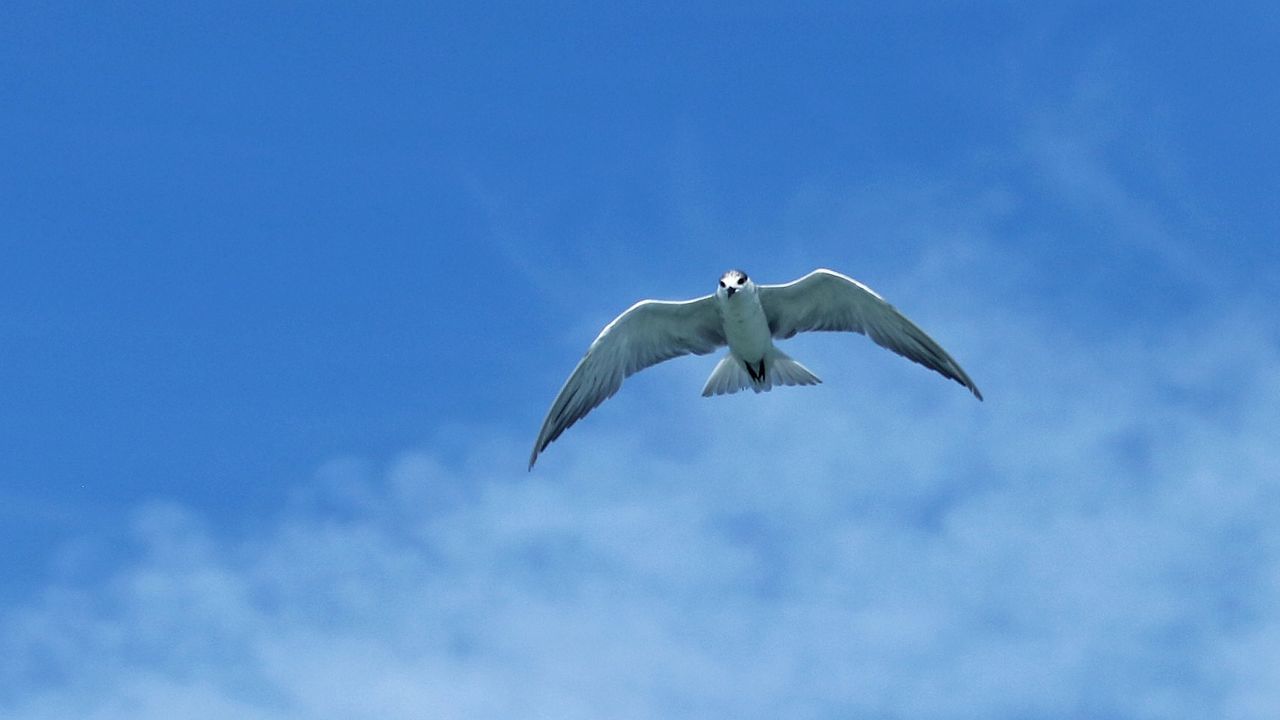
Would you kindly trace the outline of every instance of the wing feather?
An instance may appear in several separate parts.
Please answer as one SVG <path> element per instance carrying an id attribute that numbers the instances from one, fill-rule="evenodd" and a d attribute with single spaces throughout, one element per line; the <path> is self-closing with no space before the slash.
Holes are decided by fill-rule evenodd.
<path id="1" fill-rule="evenodd" d="M 679 302 L 647 300 L 635 304 L 607 325 L 593 342 L 552 403 L 535 443 L 529 462 L 531 470 L 540 452 L 571 426 L 618 391 L 625 379 L 636 372 L 670 359 L 688 354 L 705 355 L 726 344 L 721 321 L 712 295 L 694 300 Z"/>
<path id="2" fill-rule="evenodd" d="M 780 285 L 763 285 L 759 287 L 759 298 L 765 312 L 772 335 L 779 339 L 789 338 L 800 332 L 815 331 L 843 331 L 864 334 L 877 344 L 960 383 L 981 400 L 981 392 L 956 361 L 919 327 L 867 286 L 842 274 L 826 269 L 818 269 L 791 283 Z"/>

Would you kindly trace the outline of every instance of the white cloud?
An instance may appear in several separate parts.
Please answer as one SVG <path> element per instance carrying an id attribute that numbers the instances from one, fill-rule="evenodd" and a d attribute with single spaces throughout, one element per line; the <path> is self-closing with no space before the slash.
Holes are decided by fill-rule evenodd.
<path id="1" fill-rule="evenodd" d="M 619 397 L 552 447 L 533 475 L 520 471 L 527 438 L 479 437 L 469 456 L 446 465 L 428 450 L 404 455 L 380 472 L 354 460 L 331 463 L 278 521 L 254 536 L 219 537 L 179 507 L 158 504 L 138 511 L 134 528 L 147 552 L 102 583 L 50 589 L 44 598 L 5 614 L 0 713 L 10 718 L 833 717 L 1271 717 L 1275 714 L 1280 561 L 1273 429 L 1280 423 L 1280 359 L 1275 338 L 1246 332 L 1252 318 L 1223 315 L 1128 338 L 1055 336 L 1051 319 L 1008 309 L 974 291 L 955 290 L 977 317 L 967 321 L 940 303 L 923 308 L 963 342 L 949 343 L 987 390 L 987 404 L 855 338 L 823 337 L 795 353 L 828 380 L 818 389 L 704 401 L 695 396 L 702 368 L 670 366 Z M 697 434 L 671 454 L 659 451 L 670 432 Z M 663 382 L 688 392 L 654 393 Z"/>

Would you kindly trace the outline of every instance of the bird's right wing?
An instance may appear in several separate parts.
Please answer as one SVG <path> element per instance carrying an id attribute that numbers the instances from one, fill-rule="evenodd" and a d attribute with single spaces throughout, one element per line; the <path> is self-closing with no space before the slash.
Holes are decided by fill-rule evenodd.
<path id="1" fill-rule="evenodd" d="M 877 344 L 965 386 L 981 401 L 982 395 L 974 383 L 954 359 L 936 342 L 910 320 L 868 287 L 842 274 L 826 269 L 818 269 L 791 283 L 759 286 L 759 298 L 773 336 L 780 339 L 789 338 L 802 331 L 844 331 L 865 334 Z"/>
<path id="2" fill-rule="evenodd" d="M 726 344 L 721 321 L 712 295 L 694 300 L 679 302 L 648 300 L 637 303 L 608 324 L 591 345 L 552 403 L 535 443 L 529 463 L 531 469 L 539 453 L 577 421 L 617 392 L 625 378 L 643 369 L 672 358 L 688 354 L 705 355 Z"/>

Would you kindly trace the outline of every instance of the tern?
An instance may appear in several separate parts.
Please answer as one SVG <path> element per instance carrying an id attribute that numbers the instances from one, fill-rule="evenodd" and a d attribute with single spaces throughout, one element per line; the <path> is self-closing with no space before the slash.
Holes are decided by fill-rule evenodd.
<path id="1" fill-rule="evenodd" d="M 714 294 L 687 301 L 640 300 L 601 330 L 556 397 L 542 425 L 529 460 L 530 471 L 541 452 L 562 433 L 619 390 L 625 378 L 654 365 L 679 356 L 708 354 L 727 344 L 729 350 L 713 370 L 702 391 L 703 396 L 731 394 L 748 388 L 759 394 L 776 386 L 816 385 L 822 380 L 776 347 L 773 342 L 811 331 L 842 331 L 864 334 L 877 344 L 965 386 L 980 401 L 982 393 L 955 360 L 931 337 L 869 287 L 840 273 L 819 268 L 796 281 L 779 285 L 757 285 L 740 269 L 724 273 Z"/>

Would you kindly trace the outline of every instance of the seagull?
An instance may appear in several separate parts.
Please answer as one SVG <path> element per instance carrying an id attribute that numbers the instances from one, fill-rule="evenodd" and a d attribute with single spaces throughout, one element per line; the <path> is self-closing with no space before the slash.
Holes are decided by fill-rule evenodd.
<path id="1" fill-rule="evenodd" d="M 717 364 L 703 388 L 702 396 L 731 394 L 748 388 L 759 394 L 777 386 L 816 385 L 822 380 L 776 347 L 773 341 L 787 339 L 803 331 L 842 331 L 864 334 L 877 344 L 965 386 L 980 401 L 983 394 L 954 359 L 914 323 L 867 286 L 840 273 L 819 268 L 797 280 L 781 285 L 756 285 L 741 269 L 724 272 L 714 294 L 687 301 L 642 300 L 626 310 L 600 332 L 555 398 L 542 425 L 529 460 L 530 471 L 541 452 L 562 433 L 619 390 L 624 379 L 641 370 L 681 355 L 705 355 L 727 345 L 729 351 Z"/>

